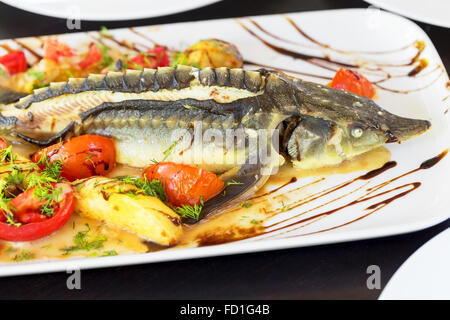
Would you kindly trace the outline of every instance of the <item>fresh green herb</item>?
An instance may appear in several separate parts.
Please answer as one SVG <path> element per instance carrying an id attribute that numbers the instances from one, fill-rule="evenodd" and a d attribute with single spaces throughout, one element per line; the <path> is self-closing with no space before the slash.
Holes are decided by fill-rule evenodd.
<path id="1" fill-rule="evenodd" d="M 108 251 L 102 252 L 104 253 L 100 256 L 104 257 L 109 256 L 115 256 L 119 254 L 114 250 L 110 250 Z"/>
<path id="2" fill-rule="evenodd" d="M 14 215 L 10 208 L 9 203 L 10 199 L 6 198 L 4 193 L 8 185 L 7 181 L 4 179 L 0 179 L 0 211 L 2 212 L 6 219 L 7 224 L 12 225 L 18 227 L 22 224 L 15 222 Z"/>
<path id="3" fill-rule="evenodd" d="M 112 58 L 108 55 L 108 47 L 102 43 L 98 45 L 101 51 L 102 57 L 102 61 L 101 59 L 100 64 L 104 67 L 108 67 L 112 64 L 114 63 Z"/>
<path id="4" fill-rule="evenodd" d="M 6 176 L 6 180 L 9 186 L 10 185 L 22 185 L 24 181 L 24 175 L 21 168 L 20 168 L 15 165 L 13 165 L 10 173 Z"/>
<path id="5" fill-rule="evenodd" d="M 146 178 L 142 178 L 127 176 L 120 176 L 115 178 L 116 179 L 125 183 L 131 184 L 135 186 L 138 190 L 129 190 L 128 193 L 141 194 L 156 197 L 163 201 L 167 203 L 167 195 L 164 186 L 161 181 L 157 180 L 153 180 L 151 181 Z"/>
<path id="6" fill-rule="evenodd" d="M 254 219 L 253 218 L 250 222 L 251 224 L 258 225 L 259 223 L 260 222 Z"/>
<path id="7" fill-rule="evenodd" d="M 40 186 L 36 187 L 34 191 L 34 195 L 46 203 L 41 206 L 40 211 L 47 216 L 50 217 L 55 214 L 55 206 L 60 200 L 62 193 L 62 188 L 55 188 L 50 184 Z"/>
<path id="8" fill-rule="evenodd" d="M 175 206 L 174 211 L 183 217 L 190 218 L 197 220 L 198 220 L 203 207 L 202 205 L 196 205 L 192 206 L 188 205 L 183 205 L 180 207 L 176 207 Z"/>
<path id="9" fill-rule="evenodd" d="M 44 168 L 41 175 L 45 178 L 47 178 L 50 180 L 47 182 L 57 182 L 61 180 L 61 172 L 63 165 L 64 165 L 62 161 L 58 160 L 56 160 L 49 162 L 47 155 L 47 154 L 44 153 L 38 161 L 37 164 L 39 166 L 44 167 Z M 62 145 L 62 141 L 59 146 L 56 150 L 55 148 L 56 152 Z"/>
<path id="10" fill-rule="evenodd" d="M 40 80 L 44 76 L 42 72 L 40 71 L 35 70 L 31 70 L 26 73 L 26 74 L 30 76 L 35 78 L 36 80 Z"/>
<path id="11" fill-rule="evenodd" d="M 8 76 L 8 74 L 7 71 L 3 68 L 5 67 L 0 66 L 0 77 L 5 78 L 9 77 Z"/>
<path id="12" fill-rule="evenodd" d="M 249 208 L 253 205 L 252 204 L 248 202 L 245 202 L 241 204 L 242 207 Z"/>
<path id="13" fill-rule="evenodd" d="M 9 146 L 9 147 L 0 150 L 0 161 L 3 162 L 9 161 L 12 165 L 14 163 L 15 157 L 12 152 L 12 145 Z"/>
<path id="14" fill-rule="evenodd" d="M 66 70 L 66 75 L 70 78 L 74 78 L 74 77 L 73 73 L 69 70 Z"/>
<path id="15" fill-rule="evenodd" d="M 111 34 L 106 26 L 101 26 L 100 31 L 101 29 L 100 34 L 103 36 L 107 37 L 111 37 Z"/>
<path id="16" fill-rule="evenodd" d="M 106 236 L 92 235 L 90 232 L 91 230 L 88 224 L 86 224 L 87 229 L 83 231 L 79 231 L 73 238 L 74 246 L 68 247 L 61 249 L 64 253 L 62 254 L 67 255 L 75 251 L 88 251 L 102 249 L 104 244 L 107 240 Z"/>
<path id="17" fill-rule="evenodd" d="M 21 261 L 30 260 L 34 258 L 34 254 L 28 251 L 22 250 L 21 252 L 16 255 L 13 259 L 15 261 Z"/>
<path id="18" fill-rule="evenodd" d="M 171 154 L 176 145 L 178 144 L 179 140 L 175 141 L 170 145 L 168 149 L 167 149 L 163 152 L 165 156 L 164 157 L 162 161 L 163 162 L 167 160 L 167 159 Z"/>
<path id="19" fill-rule="evenodd" d="M 41 246 L 42 249 L 50 249 L 52 246 L 52 244 L 48 244 L 48 245 Z"/>
<path id="20" fill-rule="evenodd" d="M 291 208 L 282 201 L 280 202 L 282 206 L 281 209 L 281 211 L 284 212 L 289 211 Z"/>
<path id="21" fill-rule="evenodd" d="M 227 187 L 233 185 L 240 185 L 244 184 L 242 182 L 238 182 L 234 180 L 233 180 L 226 182 L 225 187 Z"/>
<path id="22" fill-rule="evenodd" d="M 191 110 L 200 110 L 199 108 L 188 104 L 183 105 L 184 107 L 185 108 Z"/>
<path id="23" fill-rule="evenodd" d="M 226 194 L 226 188 L 232 185 L 241 185 L 244 183 L 240 182 L 239 182 L 232 180 L 227 182 L 226 181 L 223 193 L 223 196 L 227 195 Z"/>
<path id="24" fill-rule="evenodd" d="M 175 52 L 173 60 L 170 66 L 172 67 L 176 67 L 178 65 L 182 65 L 186 64 L 186 55 L 182 52 Z"/>
<path id="25" fill-rule="evenodd" d="M 96 166 L 94 162 L 93 163 L 92 157 L 98 156 L 95 154 L 91 154 L 93 153 L 86 152 L 87 156 L 88 155 L 84 162 L 90 162 L 95 169 Z"/>

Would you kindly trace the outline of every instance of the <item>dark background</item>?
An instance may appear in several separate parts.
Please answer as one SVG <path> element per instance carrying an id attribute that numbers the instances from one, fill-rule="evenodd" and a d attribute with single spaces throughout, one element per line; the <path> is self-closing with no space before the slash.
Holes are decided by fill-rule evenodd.
<path id="1" fill-rule="evenodd" d="M 378 265 L 382 270 L 382 289 L 394 273 L 409 256 L 429 239 L 450 226 L 450 219 L 434 227 L 421 231 L 393 237 L 322 246 L 181 261 L 124 267 L 82 271 L 82 290 L 68 290 L 66 286 L 67 273 L 59 273 L 0 278 L 0 299 L 65 299 L 69 298 L 84 299 L 127 299 L 131 298 L 152 299 L 376 299 L 382 290 L 369 290 L 366 286 L 367 275 L 366 270 L 369 265 Z M 82 31 L 99 30 L 102 25 L 114 28 L 232 17 L 316 10 L 360 7 L 365 8 L 370 5 L 360 0 L 257 0 L 225 0 L 207 7 L 174 15 L 142 20 L 115 22 L 82 22 Z M 46 17 L 29 13 L 0 3 L 0 39 L 67 32 L 66 20 Z M 419 23 L 432 40 L 444 62 L 446 68 L 450 71 L 450 30 Z"/>

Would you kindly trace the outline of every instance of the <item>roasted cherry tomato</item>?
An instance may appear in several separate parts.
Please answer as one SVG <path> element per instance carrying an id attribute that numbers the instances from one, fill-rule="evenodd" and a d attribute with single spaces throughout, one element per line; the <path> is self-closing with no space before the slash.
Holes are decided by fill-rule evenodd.
<path id="1" fill-rule="evenodd" d="M 47 38 L 44 44 L 44 58 L 49 59 L 50 59 L 58 62 L 61 57 L 65 57 L 74 56 L 70 47 L 64 43 L 58 41 L 57 39 L 53 38 Z"/>
<path id="2" fill-rule="evenodd" d="M 188 205 L 194 206 L 200 204 L 202 200 L 205 202 L 219 193 L 224 187 L 224 182 L 217 177 L 214 173 L 195 167 L 183 164 L 178 164 L 171 162 L 162 162 L 153 165 L 147 168 L 144 173 L 145 177 L 150 180 L 159 180 L 165 185 L 165 189 L 170 203 L 175 206 Z"/>
<path id="3" fill-rule="evenodd" d="M 148 68 L 153 68 L 169 66 L 169 58 L 165 47 L 158 46 L 151 49 L 146 52 L 142 52 L 136 56 L 130 59 L 129 68 L 135 69 Z"/>
<path id="4" fill-rule="evenodd" d="M 80 68 L 84 70 L 85 69 L 101 61 L 102 57 L 102 53 L 99 47 L 94 43 L 92 45 L 91 43 L 89 50 L 87 54 L 82 61 L 79 62 L 79 64 Z"/>
<path id="5" fill-rule="evenodd" d="M 8 146 L 5 140 L 6 139 L 4 139 L 0 137 L 0 150 L 3 149 L 7 148 Z"/>
<path id="6" fill-rule="evenodd" d="M 27 69 L 27 63 L 25 55 L 23 51 L 12 51 L 8 53 L 7 54 L 0 57 L 0 64 L 8 71 L 9 75 L 13 75 L 18 73 L 25 72 Z"/>
<path id="7" fill-rule="evenodd" d="M 61 193 L 58 202 L 53 206 L 54 214 L 50 216 L 46 216 L 40 211 L 44 201 L 37 199 L 34 193 L 34 187 L 20 194 L 9 202 L 9 205 L 16 221 L 21 224 L 19 226 L 7 224 L 3 213 L 0 222 L 0 239 L 11 241 L 29 241 L 39 239 L 48 235 L 58 230 L 65 224 L 72 214 L 74 207 L 74 197 L 72 187 L 67 183 L 59 183 L 54 185 L 54 188 L 61 188 Z"/>
<path id="8" fill-rule="evenodd" d="M 346 69 L 341 69 L 337 71 L 337 72 L 329 86 L 337 89 L 341 89 L 372 99 L 375 94 L 375 90 L 369 80 L 362 75 L 355 71 L 350 70 Z"/>
<path id="9" fill-rule="evenodd" d="M 44 169 L 46 162 L 51 163 L 54 161 L 62 161 L 61 177 L 62 176 L 71 181 L 96 175 L 106 175 L 114 169 L 115 165 L 116 154 L 113 140 L 109 138 L 97 135 L 85 135 L 76 137 L 40 150 L 32 156 L 32 161 L 39 163 L 40 167 Z M 46 161 L 43 160 L 44 153 L 46 156 Z"/>

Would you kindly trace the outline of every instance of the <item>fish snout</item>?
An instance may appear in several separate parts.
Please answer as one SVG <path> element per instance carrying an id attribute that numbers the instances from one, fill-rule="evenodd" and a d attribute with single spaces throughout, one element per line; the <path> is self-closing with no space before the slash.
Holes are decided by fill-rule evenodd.
<path id="1" fill-rule="evenodd" d="M 387 134 L 387 139 L 386 143 L 400 141 L 404 141 L 410 139 L 423 133 L 427 131 L 431 126 L 431 122 L 427 120 L 414 119 L 395 116 L 389 118 L 389 120 L 386 125 L 387 128 L 382 128 Z"/>

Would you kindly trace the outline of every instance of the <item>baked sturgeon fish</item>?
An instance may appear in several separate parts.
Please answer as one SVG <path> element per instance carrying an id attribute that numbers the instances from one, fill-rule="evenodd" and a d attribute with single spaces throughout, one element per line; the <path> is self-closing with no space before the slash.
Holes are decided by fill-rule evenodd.
<path id="1" fill-rule="evenodd" d="M 112 72 L 106 75 L 94 75 L 81 79 L 71 79 L 65 83 L 54 83 L 12 103 L 0 105 L 0 135 L 11 140 L 22 140 L 43 146 L 58 142 L 62 138 L 84 134 L 97 134 L 112 137 L 117 145 L 117 162 L 137 167 L 145 167 L 156 161 L 165 160 L 196 165 L 242 182 L 228 193 L 228 197 L 217 202 L 222 204 L 231 198 L 242 199 L 255 191 L 284 159 L 280 154 L 286 155 L 296 166 L 304 169 L 335 165 L 387 143 L 407 140 L 426 131 L 431 125 L 429 121 L 400 117 L 381 108 L 374 101 L 345 91 L 298 79 L 270 70 L 247 71 L 242 69 L 208 68 L 199 70 L 186 66 L 179 66 L 175 68 L 165 67 L 157 69 L 128 70 L 124 73 Z M 263 148 L 265 156 L 260 156 Z"/>

